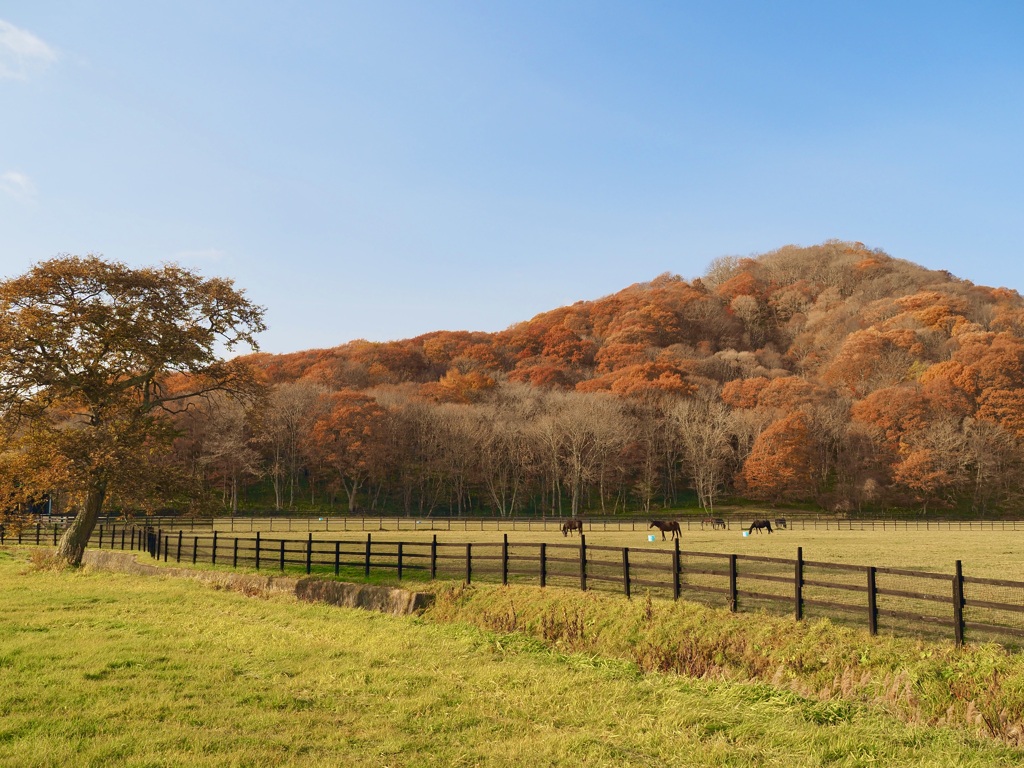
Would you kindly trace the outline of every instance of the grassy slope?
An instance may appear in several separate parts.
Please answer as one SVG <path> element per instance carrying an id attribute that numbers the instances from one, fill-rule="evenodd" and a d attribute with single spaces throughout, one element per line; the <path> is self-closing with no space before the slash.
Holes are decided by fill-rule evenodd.
<path id="1" fill-rule="evenodd" d="M 808 700 L 767 686 L 640 674 L 633 663 L 551 651 L 522 635 L 504 636 L 458 624 L 438 625 L 276 599 L 262 600 L 210 589 L 190 581 L 103 574 L 36 572 L 7 553 L 0 557 L 0 765 L 480 765 L 1019 765 L 1023 752 L 946 729 L 908 725 L 856 705 Z"/>

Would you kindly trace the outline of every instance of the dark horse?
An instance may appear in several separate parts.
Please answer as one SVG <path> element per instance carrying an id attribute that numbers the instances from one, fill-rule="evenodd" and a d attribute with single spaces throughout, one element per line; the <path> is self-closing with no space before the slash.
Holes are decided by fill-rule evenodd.
<path id="1" fill-rule="evenodd" d="M 759 534 L 762 529 L 767 529 L 768 534 L 772 533 L 772 526 L 770 521 L 766 519 L 753 521 L 747 533 L 753 533 L 756 530 Z"/>
<path id="2" fill-rule="evenodd" d="M 775 525 L 776 529 L 788 529 L 786 518 L 777 518 L 775 521 Z"/>
<path id="3" fill-rule="evenodd" d="M 649 527 L 650 528 L 657 528 L 661 531 L 663 540 L 666 540 L 665 533 L 671 531 L 673 539 L 678 539 L 680 535 L 680 527 L 678 521 L 651 521 Z"/>
<path id="4" fill-rule="evenodd" d="M 571 519 L 564 522 L 561 529 L 564 536 L 568 536 L 573 531 L 578 531 L 581 535 L 583 532 L 583 525 L 581 520 L 575 519 Z"/>
<path id="5" fill-rule="evenodd" d="M 713 531 L 720 528 L 724 530 L 727 526 L 723 518 L 713 518 L 709 517 L 701 519 L 701 527 L 703 531 L 705 524 L 711 525 Z"/>

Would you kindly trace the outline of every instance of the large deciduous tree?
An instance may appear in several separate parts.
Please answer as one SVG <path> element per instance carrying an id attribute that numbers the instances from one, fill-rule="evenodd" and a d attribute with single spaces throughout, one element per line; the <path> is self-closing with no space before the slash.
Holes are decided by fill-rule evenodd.
<path id="1" fill-rule="evenodd" d="M 812 439 L 805 414 L 797 411 L 780 418 L 763 431 L 757 438 L 740 474 L 739 481 L 751 498 L 768 500 L 774 503 L 793 500 L 808 500 L 814 493 Z"/>
<path id="2" fill-rule="evenodd" d="M 3 427 L 3 451 L 10 460 L 0 464 L 18 469 L 0 476 L 12 496 L 60 489 L 74 499 L 79 512 L 58 545 L 57 558 L 73 565 L 79 564 L 88 540 L 108 498 L 137 501 L 165 490 L 166 474 L 157 470 L 174 433 L 168 417 L 199 397 L 215 392 L 250 393 L 256 385 L 246 366 L 222 359 L 221 352 L 243 344 L 256 349 L 255 334 L 264 329 L 262 308 L 250 302 L 228 279 L 208 278 L 174 264 L 153 268 L 137 268 L 91 256 L 61 256 L 38 264 L 21 276 L 0 282 L 0 421 Z"/>
<path id="3" fill-rule="evenodd" d="M 347 496 L 349 512 L 356 512 L 358 493 L 374 471 L 381 467 L 384 448 L 383 436 L 386 430 L 387 414 L 374 398 L 351 390 L 342 390 L 330 396 L 328 406 L 312 425 L 311 442 L 322 455 L 325 464 L 333 470 L 333 485 L 340 484 Z"/>

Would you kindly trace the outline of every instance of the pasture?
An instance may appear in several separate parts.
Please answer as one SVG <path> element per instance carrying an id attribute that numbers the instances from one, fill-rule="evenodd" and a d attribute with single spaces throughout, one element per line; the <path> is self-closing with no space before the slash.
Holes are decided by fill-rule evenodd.
<path id="1" fill-rule="evenodd" d="M 186 580 L 132 577 L 108 573 L 35 571 L 27 567 L 24 549 L 0 553 L 0 764 L 7 766 L 129 765 L 164 766 L 278 765 L 573 765 L 800 766 L 804 765 L 1011 766 L 1024 760 L 1019 750 L 952 729 L 902 722 L 869 707 L 838 700 L 818 701 L 766 685 L 640 674 L 634 663 L 553 650 L 522 635 L 501 635 L 459 624 L 434 624 L 298 602 L 289 598 L 253 599 Z"/>
<path id="2" fill-rule="evenodd" d="M 907 529 L 888 523 L 888 528 L 838 529 L 833 522 L 831 529 L 794 527 L 769 534 L 756 532 L 745 538 L 735 522 L 729 530 L 701 530 L 699 525 L 682 526 L 681 548 L 692 551 L 793 558 L 799 546 L 807 560 L 908 569 L 951 574 L 956 560 L 963 561 L 965 575 L 1024 581 L 1024 526 L 1020 530 L 938 525 Z M 443 521 L 418 521 L 409 518 L 297 519 L 286 526 L 281 519 L 216 519 L 214 528 L 225 535 L 259 531 L 268 536 L 302 539 L 312 530 L 318 541 L 369 533 L 382 541 L 429 541 L 434 534 L 442 542 L 500 542 L 506 533 L 510 542 L 535 543 L 562 543 L 579 540 L 562 536 L 559 522 L 549 520 L 545 528 L 537 521 L 483 521 L 454 521 L 449 529 Z M 600 518 L 586 521 L 586 539 L 589 545 L 669 550 L 672 541 L 663 542 L 657 529 L 647 530 L 645 522 L 638 522 L 635 530 L 617 530 L 613 519 L 606 531 Z M 648 541 L 649 533 L 657 536 L 654 543 Z"/>

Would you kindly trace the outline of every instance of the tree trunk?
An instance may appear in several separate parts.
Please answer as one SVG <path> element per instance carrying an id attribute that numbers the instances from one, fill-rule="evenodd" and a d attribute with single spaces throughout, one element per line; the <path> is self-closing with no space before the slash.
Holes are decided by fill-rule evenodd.
<path id="1" fill-rule="evenodd" d="M 106 491 L 106 483 L 102 481 L 97 481 L 89 488 L 84 509 L 77 514 L 59 541 L 55 556 L 58 560 L 65 561 L 68 565 L 76 567 L 80 565 L 88 541 L 96 525 L 102 509 Z"/>
<path id="2" fill-rule="evenodd" d="M 355 512 L 357 506 L 356 502 L 358 493 L 362 483 L 354 477 L 350 480 L 343 477 L 342 484 L 347 496 L 348 502 L 348 512 L 351 514 Z"/>

